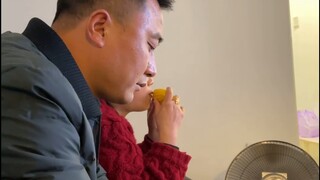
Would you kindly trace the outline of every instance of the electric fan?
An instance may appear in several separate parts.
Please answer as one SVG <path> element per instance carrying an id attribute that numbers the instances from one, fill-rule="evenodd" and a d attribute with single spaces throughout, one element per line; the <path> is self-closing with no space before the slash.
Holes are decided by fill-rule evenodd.
<path id="1" fill-rule="evenodd" d="M 300 148 L 296 146 L 286 142 L 272 140 L 255 143 L 249 146 L 240 152 L 234 159 L 230 165 L 227 171 L 225 178 L 227 180 L 319 180 L 319 167 L 309 154 Z"/>

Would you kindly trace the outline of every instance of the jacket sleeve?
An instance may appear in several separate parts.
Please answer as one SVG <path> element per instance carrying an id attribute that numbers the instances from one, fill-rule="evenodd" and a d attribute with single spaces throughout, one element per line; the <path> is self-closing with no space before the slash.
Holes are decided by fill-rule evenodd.
<path id="1" fill-rule="evenodd" d="M 100 164 L 99 164 L 97 168 L 97 180 L 108 180 L 106 175 L 106 171 L 104 170 Z"/>
<path id="2" fill-rule="evenodd" d="M 59 76 L 52 71 L 28 67 L 10 67 L 2 66 L 1 87 L 1 179 L 13 179 L 18 178 L 52 180 L 53 179 L 59 179 L 63 180 L 68 179 L 89 180 L 90 176 L 83 165 L 79 150 L 81 145 L 79 136 L 76 127 L 84 123 L 83 118 L 81 123 L 77 124 L 70 121 L 70 114 L 67 114 L 61 102 L 66 102 L 65 106 L 70 106 L 75 108 L 73 113 L 82 112 L 78 103 L 74 104 L 67 104 L 73 102 L 76 94 L 64 89 L 72 89 L 71 87 L 61 88 L 66 86 L 65 80 L 56 81 L 52 77 Z M 80 121 L 82 114 L 78 114 Z"/>

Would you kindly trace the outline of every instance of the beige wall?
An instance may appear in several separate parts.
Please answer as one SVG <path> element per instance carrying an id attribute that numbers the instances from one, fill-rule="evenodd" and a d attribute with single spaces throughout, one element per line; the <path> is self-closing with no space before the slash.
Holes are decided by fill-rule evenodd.
<path id="1" fill-rule="evenodd" d="M 185 120 L 181 128 L 179 142 L 180 150 L 187 151 L 193 157 L 189 167 L 188 176 L 196 180 L 222 180 L 229 165 L 235 156 L 248 145 L 263 140 L 276 139 L 298 144 L 298 138 L 291 43 L 289 7 L 288 0 L 177 0 L 173 12 L 165 13 L 165 40 L 156 52 L 159 75 L 158 73 L 154 87 L 172 86 L 175 92 L 181 96 L 181 103 L 186 109 Z M 54 15 L 55 1 L 29 0 L 2 0 L 2 30 L 22 31 L 28 19 L 34 16 L 42 17 L 49 25 Z M 131 114 L 129 118 L 133 124 L 138 140 L 141 140 L 146 131 L 146 122 L 145 113 Z"/>
<path id="2" fill-rule="evenodd" d="M 289 0 L 198 0 L 185 0 L 176 2 L 175 11 L 165 14 L 165 40 L 157 53 L 157 61 L 159 73 L 154 87 L 172 86 L 176 93 L 180 95 L 182 104 L 186 109 L 185 121 L 181 129 L 179 142 L 180 148 L 191 154 L 193 158 L 189 167 L 188 176 L 197 180 L 223 180 L 226 171 L 232 160 L 245 146 L 261 140 L 271 139 L 284 140 L 298 145 L 298 133 L 297 126 L 293 68 L 290 27 Z M 144 114 L 131 114 L 130 119 L 140 140 L 146 131 Z"/>
<path id="3" fill-rule="evenodd" d="M 22 32 L 25 28 L 30 18 L 35 17 L 39 17 L 44 20 L 47 24 L 51 25 L 51 23 L 54 17 L 56 8 L 56 4 L 57 0 L 1 0 L 1 32 L 6 32 L 4 31 L 10 30 L 16 32 Z"/>
<path id="4" fill-rule="evenodd" d="M 292 39 L 293 55 L 294 63 L 295 81 L 297 105 L 298 110 L 306 109 L 315 110 L 318 114 L 319 108 L 319 0 L 309 0 L 305 1 L 297 0 L 290 0 L 290 10 L 292 25 Z"/>

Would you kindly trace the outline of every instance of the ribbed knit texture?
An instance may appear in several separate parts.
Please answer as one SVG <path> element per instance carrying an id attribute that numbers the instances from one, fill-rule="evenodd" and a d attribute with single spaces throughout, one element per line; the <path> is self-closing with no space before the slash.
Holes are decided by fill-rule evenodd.
<path id="1" fill-rule="evenodd" d="M 188 164 L 191 158 L 190 156 L 183 152 L 182 152 L 175 148 L 165 144 L 152 142 L 145 136 L 144 140 L 141 144 L 137 144 L 132 127 L 128 121 L 117 113 L 113 108 L 108 105 L 105 101 L 101 100 L 102 122 L 100 152 L 100 162 L 107 172 L 107 177 L 111 180 L 150 180 L 148 179 L 157 180 L 183 180 L 187 170 Z"/>

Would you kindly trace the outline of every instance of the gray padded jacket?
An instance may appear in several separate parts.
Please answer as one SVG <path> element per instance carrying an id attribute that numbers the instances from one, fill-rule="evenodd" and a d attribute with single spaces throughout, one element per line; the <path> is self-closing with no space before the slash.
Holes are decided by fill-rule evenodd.
<path id="1" fill-rule="evenodd" d="M 101 113 L 99 107 L 99 102 L 92 94 L 71 55 L 62 41 L 52 29 L 39 19 L 32 19 L 23 34 L 7 32 L 1 35 L 1 179 L 37 179 L 50 180 L 54 179 L 69 180 L 100 180 L 107 179 L 106 174 L 97 161 Z"/>

